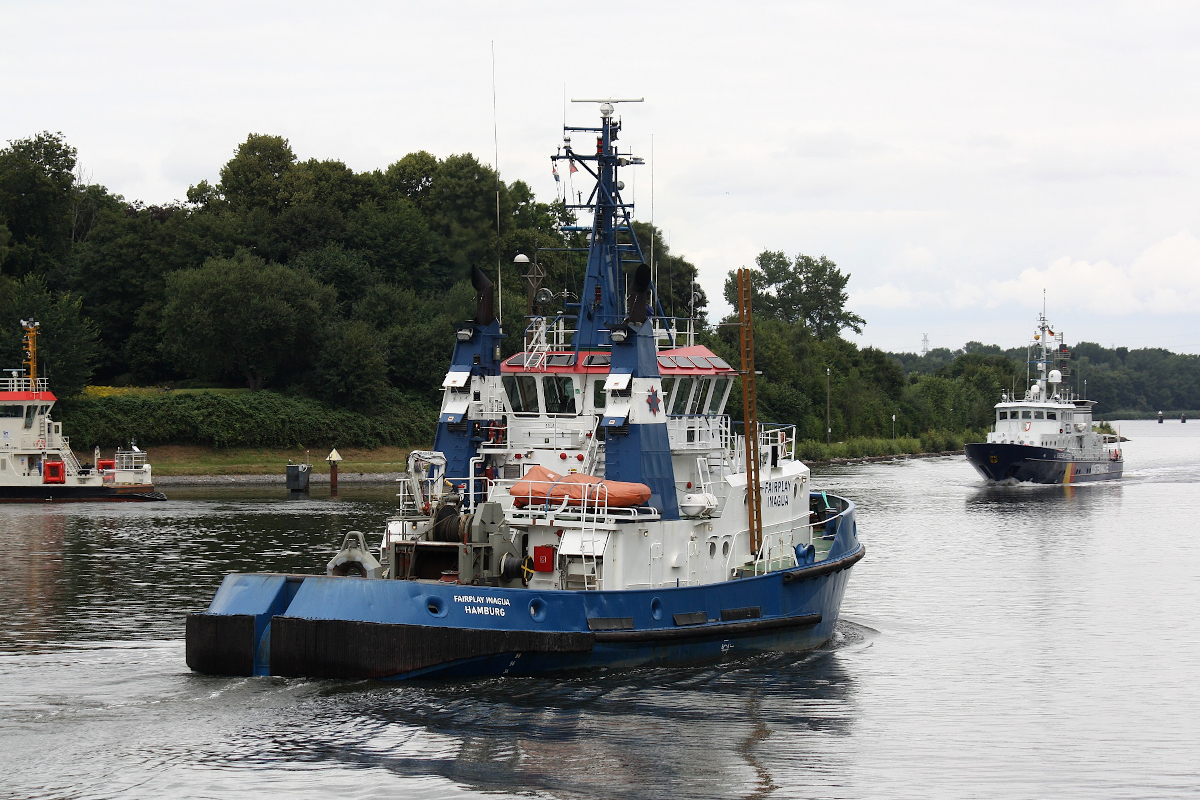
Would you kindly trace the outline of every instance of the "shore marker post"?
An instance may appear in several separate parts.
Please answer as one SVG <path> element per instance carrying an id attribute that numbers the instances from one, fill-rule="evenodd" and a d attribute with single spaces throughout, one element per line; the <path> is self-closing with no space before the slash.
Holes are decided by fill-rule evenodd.
<path id="1" fill-rule="evenodd" d="M 330 466 L 330 485 L 331 497 L 336 497 L 338 494 L 337 473 L 338 469 L 338 462 L 343 460 L 335 447 L 329 454 L 326 459 Z"/>

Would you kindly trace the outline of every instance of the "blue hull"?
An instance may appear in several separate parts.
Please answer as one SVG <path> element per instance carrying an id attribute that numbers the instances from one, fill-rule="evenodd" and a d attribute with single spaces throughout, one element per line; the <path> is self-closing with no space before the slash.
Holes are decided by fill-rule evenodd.
<path id="1" fill-rule="evenodd" d="M 866 552 L 856 538 L 852 509 L 842 515 L 828 558 L 816 564 L 708 585 L 620 591 L 535 591 L 416 581 L 237 573 L 226 578 L 207 612 L 189 615 L 187 622 L 187 661 L 192 670 L 213 674 L 362 679 L 543 674 L 601 667 L 618 668 L 699 662 L 755 652 L 801 651 L 820 646 L 832 636 L 851 568 Z"/>
<path id="2" fill-rule="evenodd" d="M 1007 443 L 975 443 L 965 445 L 965 456 L 980 475 L 991 481 L 1011 480 L 1044 484 L 1066 484 L 1117 479 L 1123 475 L 1123 461 L 1110 459 L 1074 459 L 1069 451 L 1026 445 Z"/>

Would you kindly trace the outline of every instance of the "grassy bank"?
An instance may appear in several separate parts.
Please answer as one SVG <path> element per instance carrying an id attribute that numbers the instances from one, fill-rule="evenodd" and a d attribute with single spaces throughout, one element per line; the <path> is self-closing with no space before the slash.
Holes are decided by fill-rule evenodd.
<path id="1" fill-rule="evenodd" d="M 154 475 L 159 477 L 192 476 L 277 474 L 282 478 L 288 461 L 299 462 L 311 459 L 314 473 L 329 473 L 329 465 L 324 459 L 329 450 L 307 451 L 303 448 L 218 448 L 195 446 L 164 445 L 148 448 L 148 458 L 153 468 Z M 357 448 L 337 448 L 344 461 L 339 464 L 339 474 L 400 472 L 404 470 L 408 448 L 386 446 L 373 449 Z M 80 461 L 91 461 L 91 453 L 79 453 Z"/>
<path id="2" fill-rule="evenodd" d="M 1125 410 L 1120 410 L 1110 413 L 1105 413 L 1099 416 L 1108 421 L 1157 419 L 1159 412 L 1148 412 Z M 1195 420 L 1200 418 L 1200 410 L 1168 410 L 1164 409 L 1162 413 L 1165 420 L 1178 422 L 1181 414 L 1185 414 L 1188 420 Z"/>
<path id="3" fill-rule="evenodd" d="M 318 474 L 329 471 L 324 458 L 334 446 L 344 458 L 341 472 L 384 473 L 402 471 L 409 448 L 431 446 L 437 410 L 399 397 L 386 406 L 364 413 L 333 407 L 311 399 L 268 391 L 224 390 L 163 390 L 151 388 L 90 387 L 81 397 L 60 402 L 55 410 L 74 448 L 87 463 L 94 445 L 107 452 L 134 439 L 149 452 L 156 474 L 161 476 L 281 474 L 288 462 L 312 461 Z M 965 442 L 985 440 L 986 432 L 932 430 L 918 437 L 856 438 L 830 444 L 808 439 L 796 443 L 797 456 L 807 462 L 922 454 L 961 450 Z"/>
<path id="4" fill-rule="evenodd" d="M 281 448 L 218 448 L 190 445 L 159 445 L 148 448 L 155 475 L 164 477 L 191 476 L 284 474 L 286 463 L 311 460 L 315 474 L 327 474 L 329 470 L 325 458 L 329 449 Z M 806 462 L 815 463 L 845 459 L 930 454 L 962 449 L 964 442 L 976 440 L 962 434 L 939 433 L 920 438 L 904 437 L 895 439 L 861 438 L 826 445 L 822 442 L 804 441 L 797 443 L 797 456 Z M 344 459 L 338 468 L 341 474 L 359 473 L 370 474 L 404 471 L 409 447 L 384 446 L 376 448 L 337 448 Z M 91 461 L 91 453 L 80 452 L 80 461 Z"/>
<path id="5" fill-rule="evenodd" d="M 960 450 L 969 442 L 984 441 L 986 433 L 975 431 L 960 432 L 940 431 L 928 431 L 920 437 L 878 438 L 856 438 L 827 445 L 823 442 L 810 440 L 797 442 L 797 456 L 805 462 L 825 462 L 837 459 L 847 459 L 907 455 L 929 454 Z"/>

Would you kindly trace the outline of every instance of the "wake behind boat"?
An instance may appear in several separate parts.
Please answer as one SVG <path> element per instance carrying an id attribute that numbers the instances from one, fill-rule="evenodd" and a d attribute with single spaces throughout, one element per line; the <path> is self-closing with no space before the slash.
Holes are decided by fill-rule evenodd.
<path id="1" fill-rule="evenodd" d="M 797 651 L 819 646 L 832 637 L 851 568 L 866 552 L 857 539 L 854 503 L 810 488 L 810 470 L 795 457 L 795 426 L 756 423 L 749 272 L 739 273 L 743 369 L 735 370 L 662 312 L 616 172 L 639 161 L 615 145 L 621 127 L 610 102 L 602 102 L 600 127 L 566 128 L 596 138 L 594 152 L 574 152 L 569 143 L 555 156 L 591 173 L 597 184 L 585 208 L 593 213 L 581 300 L 547 316 L 532 305 L 522 351 L 501 361 L 502 330 L 493 313 L 493 285 L 476 269 L 477 308 L 474 318 L 458 327 L 433 451 L 412 453 L 397 515 L 387 521 L 376 558 L 361 533 L 351 532 L 323 576 L 236 574 L 227 576 L 206 612 L 187 617 L 187 665 L 214 674 L 404 679 L 419 676 L 540 674 L 564 670 L 689 662 L 760 651 Z M 745 425 L 734 424 L 724 410 L 734 379 L 742 377 Z"/>
<path id="2" fill-rule="evenodd" d="M 1063 382 L 1069 375 L 1070 352 L 1064 343 L 1062 334 L 1054 334 L 1043 313 L 1039 318 L 1038 331 L 1029 347 L 1028 364 L 1037 371 L 1037 379 L 1021 399 L 1005 394 L 995 406 L 996 421 L 986 443 L 966 444 L 966 458 L 984 478 L 990 481 L 1009 480 L 1047 484 L 1067 484 L 1120 478 L 1124 469 L 1118 436 L 1093 431 L 1093 401 L 1082 399 Z"/>
<path id="3" fill-rule="evenodd" d="M 102 459 L 97 448 L 91 465 L 81 465 L 71 449 L 69 439 L 62 434 L 62 423 L 52 421 L 51 410 L 58 398 L 48 390 L 47 380 L 38 376 L 37 339 L 41 324 L 34 320 L 23 320 L 25 369 L 8 369 L 9 376 L 0 381 L 0 502 L 123 501 L 145 501 L 166 500 L 165 494 L 155 491 L 145 453 L 132 444 L 129 449 L 119 449 L 113 459 Z"/>

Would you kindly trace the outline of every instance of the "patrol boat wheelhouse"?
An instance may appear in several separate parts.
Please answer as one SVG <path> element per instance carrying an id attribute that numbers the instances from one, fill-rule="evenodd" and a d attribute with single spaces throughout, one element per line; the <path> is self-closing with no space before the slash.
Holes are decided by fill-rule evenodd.
<path id="1" fill-rule="evenodd" d="M 1020 400 L 1005 394 L 995 406 L 996 421 L 986 443 L 966 444 L 966 458 L 984 478 L 993 481 L 1010 480 L 1049 484 L 1085 482 L 1120 478 L 1124 469 L 1118 436 L 1093 431 L 1093 401 L 1080 398 L 1063 382 L 1070 375 L 1067 365 L 1071 355 L 1060 334 L 1054 334 L 1043 313 L 1039 318 L 1038 331 L 1029 347 L 1029 365 L 1037 370 L 1038 377 Z"/>
<path id="2" fill-rule="evenodd" d="M 48 380 L 38 377 L 37 338 L 41 325 L 35 320 L 20 320 L 24 331 L 25 369 L 10 369 L 8 377 L 0 378 L 0 502 L 94 501 L 98 500 L 125 501 L 166 500 L 165 495 L 155 491 L 145 453 L 132 446 L 127 450 L 118 450 L 113 459 L 102 459 L 97 448 L 91 465 L 80 465 L 62 431 L 62 424 L 52 420 L 51 411 L 57 397 L 48 390 Z"/>
<path id="3" fill-rule="evenodd" d="M 809 469 L 795 457 L 795 428 L 758 424 L 754 414 L 753 345 L 748 271 L 740 273 L 743 370 L 736 370 L 661 312 L 617 177 L 618 168 L 641 161 L 616 149 L 621 123 L 604 100 L 599 126 L 566 130 L 595 136 L 595 153 L 578 153 L 567 144 L 554 158 L 578 164 L 597 180 L 586 208 L 593 214 L 581 300 L 554 314 L 531 313 L 521 352 L 502 361 L 490 281 L 476 269 L 477 308 L 474 319 L 458 327 L 433 451 L 411 453 L 396 515 L 387 521 L 377 558 L 360 532 L 351 532 L 323 576 L 244 574 L 227 576 L 207 611 L 187 618 L 187 662 L 193 670 L 219 674 L 391 678 L 437 675 L 530 674 L 603 666 L 623 667 L 719 658 L 730 653 L 804 650 L 831 638 L 851 568 L 866 552 L 857 539 L 853 502 L 811 489 Z M 740 430 L 724 411 L 734 380 L 742 376 L 745 424 Z"/>

